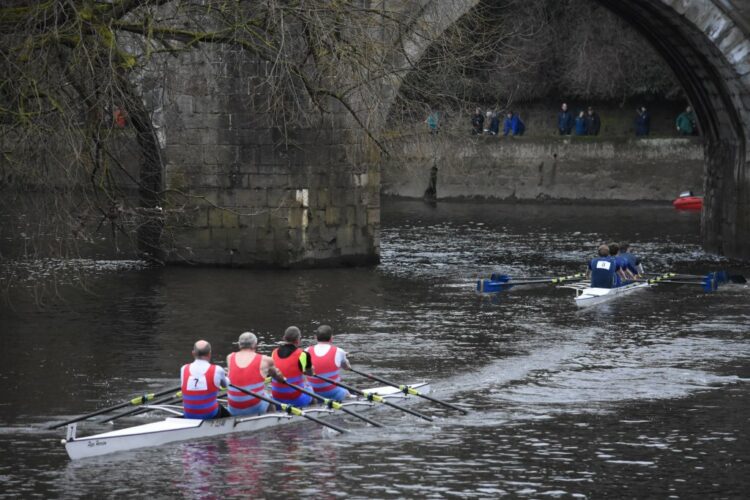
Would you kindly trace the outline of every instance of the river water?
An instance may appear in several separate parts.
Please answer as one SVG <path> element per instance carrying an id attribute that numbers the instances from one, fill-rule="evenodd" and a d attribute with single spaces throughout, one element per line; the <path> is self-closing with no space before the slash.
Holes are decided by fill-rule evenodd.
<path id="1" fill-rule="evenodd" d="M 728 285 L 709 295 L 692 286 L 658 286 L 588 310 L 576 310 L 571 291 L 546 286 L 481 297 L 472 292 L 475 278 L 499 271 L 517 275 L 578 272 L 599 241 L 630 239 L 650 269 L 701 272 L 733 265 L 702 253 L 697 241 L 698 215 L 677 213 L 665 205 L 568 206 L 447 203 L 432 208 L 419 202 L 389 201 L 383 207 L 382 264 L 376 268 L 293 271 L 262 271 L 178 268 L 150 269 L 137 262 L 80 261 L 76 264 L 86 277 L 86 290 L 59 285 L 59 299 L 41 308 L 25 294 L 12 289 L 13 302 L 0 306 L 0 465 L 1 497 L 157 497 L 494 498 L 505 495 L 532 498 L 742 498 L 750 491 L 750 287 Z M 369 414 L 388 425 L 380 430 L 346 419 L 336 421 L 354 431 L 338 437 L 310 423 L 72 462 L 59 442 L 65 431 L 45 431 L 43 425 L 127 399 L 140 392 L 176 385 L 179 366 L 190 359 L 191 344 L 200 337 L 212 341 L 216 359 L 223 359 L 242 330 L 256 331 L 267 354 L 289 324 L 301 326 L 306 340 L 317 324 L 330 323 L 355 366 L 401 381 L 431 380 L 436 396 L 472 409 L 467 417 L 421 402 L 412 407 L 438 417 L 432 424 L 388 409 Z M 111 428 L 96 423 L 79 426 L 79 434 Z M 360 386 L 372 385 L 353 376 L 347 379 Z M 145 422 L 137 417 L 124 424 Z"/>

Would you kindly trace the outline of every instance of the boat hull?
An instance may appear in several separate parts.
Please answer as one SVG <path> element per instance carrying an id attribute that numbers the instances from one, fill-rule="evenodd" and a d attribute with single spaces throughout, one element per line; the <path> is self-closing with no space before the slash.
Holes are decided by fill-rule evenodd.
<path id="1" fill-rule="evenodd" d="M 607 302 L 642 289 L 653 286 L 646 282 L 636 282 L 614 288 L 597 288 L 593 287 L 583 288 L 577 288 L 576 292 L 575 302 L 578 307 L 586 307 Z"/>
<path id="2" fill-rule="evenodd" d="M 582 283 L 576 283 L 568 285 L 563 285 L 559 288 L 569 288 L 576 291 L 575 302 L 578 307 L 586 307 L 607 302 L 623 295 L 628 295 L 638 290 L 653 286 L 645 281 L 641 281 L 613 288 L 598 288 L 587 286 Z"/>
<path id="3" fill-rule="evenodd" d="M 679 197 L 673 201 L 673 207 L 678 210 L 694 211 L 698 211 L 702 209 L 703 203 L 702 197 L 696 196 L 690 196 L 688 197 Z"/>
<path id="4" fill-rule="evenodd" d="M 160 421 L 85 437 L 68 439 L 65 443 L 66 450 L 71 459 L 75 460 L 163 445 L 171 443 L 243 432 L 250 432 L 285 424 L 308 420 L 303 417 L 275 412 L 253 417 L 232 417 L 208 420 L 197 420 L 172 417 Z M 408 399 L 416 399 L 411 396 L 406 396 L 396 388 L 387 387 L 366 390 L 381 395 L 389 400 Z M 350 409 L 358 411 L 370 410 L 376 404 L 359 398 L 341 403 Z M 321 407 L 305 408 L 305 412 L 317 418 L 325 418 L 335 412 Z M 425 394 L 430 391 L 430 386 L 426 382 L 410 386 Z"/>

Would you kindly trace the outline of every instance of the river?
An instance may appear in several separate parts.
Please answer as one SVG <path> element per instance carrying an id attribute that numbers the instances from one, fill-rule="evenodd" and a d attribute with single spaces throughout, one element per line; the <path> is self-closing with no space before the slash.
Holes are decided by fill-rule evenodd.
<path id="1" fill-rule="evenodd" d="M 0 482 L 0 497 L 124 497 L 495 498 L 505 495 L 530 498 L 742 498 L 750 489 L 750 286 L 731 285 L 709 295 L 692 286 L 658 286 L 588 310 L 576 310 L 571 291 L 547 286 L 515 290 L 498 296 L 477 296 L 472 289 L 476 278 L 500 270 L 512 275 L 578 272 L 600 241 L 629 239 L 651 271 L 703 272 L 733 265 L 702 252 L 698 243 L 699 215 L 674 212 L 668 205 L 534 205 L 443 203 L 434 208 L 417 201 L 384 201 L 381 265 L 375 268 L 280 271 L 144 267 L 141 262 L 78 261 L 87 289 L 59 284 L 59 298 L 40 307 L 27 293 L 11 289 L 12 303 L 0 305 Z M 347 418 L 335 421 L 354 431 L 339 437 L 310 423 L 73 462 L 59 443 L 65 432 L 44 430 L 44 425 L 175 384 L 180 365 L 189 361 L 192 342 L 201 337 L 213 342 L 215 359 L 223 359 L 241 331 L 252 330 L 261 339 L 261 351 L 270 352 L 288 324 L 299 325 L 307 342 L 320 322 L 333 325 L 336 343 L 348 351 L 355 366 L 401 381 L 431 380 L 435 396 L 472 409 L 466 416 L 422 402 L 411 407 L 438 417 L 432 424 L 386 408 L 369 414 L 388 425 L 380 430 Z M 95 423 L 79 426 L 79 434 L 112 428 Z M 372 385 L 356 377 L 346 377 L 358 386 Z M 735 264 L 732 272 L 749 274 Z"/>

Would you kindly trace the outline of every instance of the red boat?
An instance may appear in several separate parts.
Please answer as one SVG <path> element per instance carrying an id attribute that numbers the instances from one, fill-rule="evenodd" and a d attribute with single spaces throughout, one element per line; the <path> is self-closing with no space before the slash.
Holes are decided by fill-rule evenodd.
<path id="1" fill-rule="evenodd" d="M 690 192 L 681 193 L 679 197 L 673 201 L 673 205 L 675 209 L 679 210 L 692 211 L 698 211 L 702 209 L 703 203 L 703 198 L 700 196 L 695 196 Z"/>

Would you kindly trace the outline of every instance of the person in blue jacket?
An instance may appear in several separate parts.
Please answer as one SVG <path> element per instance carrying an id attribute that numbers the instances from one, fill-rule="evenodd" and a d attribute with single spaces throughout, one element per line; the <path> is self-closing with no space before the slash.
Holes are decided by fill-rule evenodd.
<path id="1" fill-rule="evenodd" d="M 620 246 L 616 243 L 611 243 L 607 246 L 609 247 L 610 256 L 615 260 L 615 270 L 617 275 L 616 286 L 620 286 L 633 281 L 639 273 L 635 266 L 632 266 L 628 259 L 624 256 L 619 254 Z"/>
<path id="2" fill-rule="evenodd" d="M 632 268 L 636 270 L 634 274 L 637 275 L 643 273 L 643 268 L 641 263 L 641 259 L 635 255 L 630 251 L 630 245 L 627 243 L 621 243 L 620 248 L 619 255 L 627 260 L 629 264 Z"/>
<path id="3" fill-rule="evenodd" d="M 514 111 L 509 111 L 506 116 L 505 121 L 504 119 L 503 135 L 506 136 L 510 135 L 514 136 L 518 136 L 522 135 L 525 131 L 525 126 L 518 115 Z"/>
<path id="4" fill-rule="evenodd" d="M 575 120 L 575 133 L 579 136 L 588 135 L 588 124 L 585 115 L 584 111 L 580 111 L 578 115 Z"/>
<path id="5" fill-rule="evenodd" d="M 562 103 L 560 112 L 558 114 L 558 129 L 560 135 L 570 135 L 573 127 L 573 118 L 572 114 L 568 111 L 568 107 L 566 103 Z"/>
<path id="6" fill-rule="evenodd" d="M 617 282 L 616 263 L 614 258 L 610 257 L 609 248 L 606 244 L 598 247 L 598 256 L 590 261 L 588 267 L 588 271 L 591 281 L 591 287 L 596 288 L 612 288 L 617 286 Z"/>

